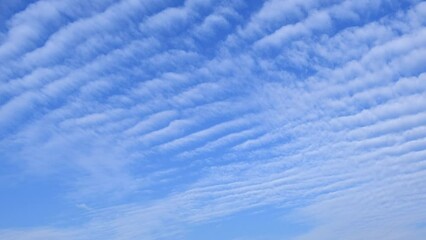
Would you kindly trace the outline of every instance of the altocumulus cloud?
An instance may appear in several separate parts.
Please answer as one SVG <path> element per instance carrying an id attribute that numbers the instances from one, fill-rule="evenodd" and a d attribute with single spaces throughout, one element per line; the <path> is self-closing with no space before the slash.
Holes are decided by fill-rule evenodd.
<path id="1" fill-rule="evenodd" d="M 0 208 L 0 239 L 47 239 L 69 240 L 110 239 L 289 239 L 300 240 L 356 239 L 422 240 L 426 233 L 426 3 L 419 0 L 272 0 L 258 1 L 162 0 L 158 1 L 136 0 L 55 1 L 51 0 L 5 1 L 0 2 Z M 235 230 L 243 221 L 251 230 Z M 249 217 L 268 219 L 246 223 Z M 219 227 L 218 231 L 205 230 Z"/>

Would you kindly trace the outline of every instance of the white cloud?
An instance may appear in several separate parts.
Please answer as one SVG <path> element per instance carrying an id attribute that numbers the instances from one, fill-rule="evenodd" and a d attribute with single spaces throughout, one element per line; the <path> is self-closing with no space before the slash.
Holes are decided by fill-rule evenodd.
<path id="1" fill-rule="evenodd" d="M 295 239 L 339 239 L 349 235 L 355 239 L 420 239 L 425 230 L 415 227 L 424 222 L 424 200 L 425 114 L 425 3 L 407 2 L 407 9 L 392 6 L 393 1 L 269 1 L 250 7 L 244 2 L 187 1 L 181 4 L 164 1 L 153 4 L 146 1 L 127 0 L 118 2 L 98 3 L 80 14 L 79 4 L 68 11 L 66 7 L 75 4 L 41 1 L 12 17 L 0 54 L 5 63 L 0 74 L 6 80 L 0 87 L 0 153 L 8 157 L 7 161 L 24 167 L 23 178 L 44 176 L 65 183 L 67 201 L 87 210 L 85 223 L 65 228 L 42 228 L 0 231 L 0 238 L 39 239 L 169 239 L 184 238 L 185 229 L 245 210 L 269 206 L 290 208 L 297 212 L 294 217 L 313 224 L 312 230 Z M 41 30 L 55 19 L 62 18 L 62 14 L 72 14 L 75 20 L 61 22 L 53 32 L 46 33 Z M 200 44 L 211 41 L 213 45 Z"/>

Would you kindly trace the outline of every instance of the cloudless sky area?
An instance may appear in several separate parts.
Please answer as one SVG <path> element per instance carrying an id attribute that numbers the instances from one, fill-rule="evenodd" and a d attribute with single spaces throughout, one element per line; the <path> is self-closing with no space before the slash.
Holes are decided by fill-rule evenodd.
<path id="1" fill-rule="evenodd" d="M 0 0 L 0 240 L 349 240 L 426 240 L 426 2 L 418 0 L 90 0 Z"/>

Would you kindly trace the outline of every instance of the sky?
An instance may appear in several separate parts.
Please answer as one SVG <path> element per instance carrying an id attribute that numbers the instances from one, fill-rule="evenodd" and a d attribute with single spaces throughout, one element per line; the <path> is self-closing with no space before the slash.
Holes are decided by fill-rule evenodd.
<path id="1" fill-rule="evenodd" d="M 253 1 L 231 0 L 0 0 L 0 239 L 11 240 L 181 240 L 319 240 L 346 239 L 423 240 L 426 232 L 426 2 L 418 0 L 275 0 Z"/>

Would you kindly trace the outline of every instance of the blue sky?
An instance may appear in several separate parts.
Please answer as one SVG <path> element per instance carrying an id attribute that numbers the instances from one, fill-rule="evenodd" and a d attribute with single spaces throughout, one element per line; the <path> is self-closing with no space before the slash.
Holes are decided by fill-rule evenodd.
<path id="1" fill-rule="evenodd" d="M 223 239 L 230 240 L 301 240 L 358 239 L 423 240 L 426 232 L 426 2 L 415 0 L 269 0 L 261 1 L 226 0 L 95 0 L 91 1 L 61 0 L 2 0 L 0 6 L 0 239 L 27 240 L 90 240 L 94 239 L 129 240 Z"/>

